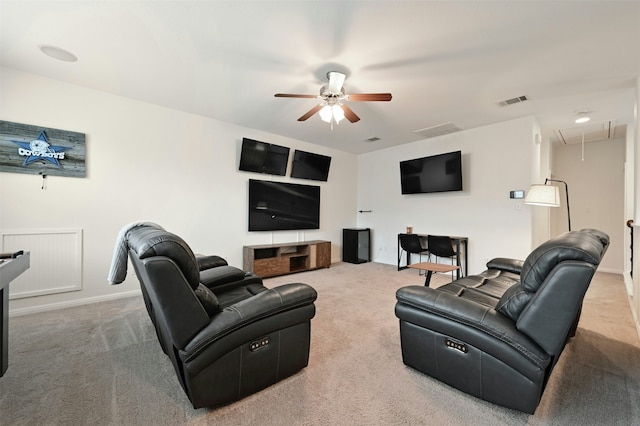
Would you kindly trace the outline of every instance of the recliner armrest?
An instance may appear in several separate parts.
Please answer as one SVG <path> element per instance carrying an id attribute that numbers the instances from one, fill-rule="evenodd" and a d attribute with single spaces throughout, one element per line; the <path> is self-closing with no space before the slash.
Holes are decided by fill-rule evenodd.
<path id="1" fill-rule="evenodd" d="M 220 285 L 232 282 L 242 281 L 246 276 L 245 272 L 235 267 L 227 265 L 225 265 L 199 271 L 200 275 L 199 281 L 207 287 L 212 289 Z"/>
<path id="2" fill-rule="evenodd" d="M 310 285 L 299 283 L 292 283 L 279 286 L 260 293 L 226 308 L 212 318 L 210 324 L 199 332 L 186 346 L 184 351 L 180 351 L 181 358 L 186 362 L 197 356 L 213 343 L 232 332 L 257 321 L 305 306 L 311 305 L 313 309 L 306 311 L 304 320 L 310 320 L 315 314 L 315 308 L 313 304 L 317 297 L 317 292 Z M 296 322 L 302 322 L 302 318 L 296 318 Z"/>
<path id="3" fill-rule="evenodd" d="M 524 261 L 518 259 L 504 258 L 495 258 L 491 260 L 486 264 L 488 269 L 495 269 L 516 274 L 520 274 L 524 263 Z"/>
<path id="4" fill-rule="evenodd" d="M 219 256 L 215 255 L 196 255 L 196 259 L 200 271 L 217 267 L 224 266 L 228 265 L 227 261 Z"/>

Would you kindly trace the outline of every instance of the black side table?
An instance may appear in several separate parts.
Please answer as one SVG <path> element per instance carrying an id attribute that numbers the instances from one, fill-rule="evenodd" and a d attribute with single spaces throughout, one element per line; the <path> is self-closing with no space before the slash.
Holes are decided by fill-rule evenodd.
<path id="1" fill-rule="evenodd" d="M 370 229 L 368 228 L 357 229 L 351 228 L 345 228 L 343 231 L 343 237 L 342 258 L 343 262 L 355 263 L 356 264 L 370 262 Z"/>

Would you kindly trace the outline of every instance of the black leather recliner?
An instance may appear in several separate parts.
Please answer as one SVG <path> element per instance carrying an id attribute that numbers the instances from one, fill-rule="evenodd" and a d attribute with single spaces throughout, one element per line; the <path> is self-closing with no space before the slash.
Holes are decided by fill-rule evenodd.
<path id="1" fill-rule="evenodd" d="M 306 284 L 296 283 L 267 289 L 257 275 L 245 273 L 227 265 L 223 259 L 196 257 L 186 243 L 176 235 L 156 227 L 139 226 L 129 230 L 125 236 L 130 258 L 141 286 L 146 306 L 157 333 L 162 348 L 171 360 L 181 385 L 195 408 L 225 404 L 261 390 L 299 371 L 308 365 L 310 341 L 310 321 L 315 315 L 316 290 Z"/>
<path id="2" fill-rule="evenodd" d="M 598 230 L 582 230 L 565 233 L 542 244 L 531 253 L 525 261 L 503 258 L 494 259 L 487 264 L 488 270 L 478 275 L 465 277 L 436 289 L 417 286 L 408 286 L 397 290 L 395 314 L 399 318 L 402 355 L 405 364 L 465 392 L 487 401 L 528 413 L 535 412 L 552 370 L 570 337 L 574 335 L 584 296 L 592 278 L 609 244 L 609 236 Z"/>

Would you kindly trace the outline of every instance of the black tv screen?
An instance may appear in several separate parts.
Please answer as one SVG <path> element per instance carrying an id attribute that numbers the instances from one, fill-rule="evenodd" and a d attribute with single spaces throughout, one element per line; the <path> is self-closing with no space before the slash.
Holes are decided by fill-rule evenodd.
<path id="1" fill-rule="evenodd" d="M 321 181 L 327 181 L 328 179 L 331 157 L 323 155 L 297 150 L 295 150 L 292 164 L 291 177 Z"/>
<path id="2" fill-rule="evenodd" d="M 462 191 L 462 185 L 461 151 L 447 153 L 404 161 L 400 162 L 401 188 L 403 194 L 427 193 L 453 191 Z"/>
<path id="3" fill-rule="evenodd" d="M 239 170 L 283 176 L 286 174 L 286 170 L 290 148 L 250 139 L 243 137 L 240 160 Z"/>
<path id="4" fill-rule="evenodd" d="M 249 231 L 297 230 L 304 229 L 319 229 L 320 215 L 320 187 L 318 186 L 256 180 L 249 179 L 249 200 L 248 227 Z"/>

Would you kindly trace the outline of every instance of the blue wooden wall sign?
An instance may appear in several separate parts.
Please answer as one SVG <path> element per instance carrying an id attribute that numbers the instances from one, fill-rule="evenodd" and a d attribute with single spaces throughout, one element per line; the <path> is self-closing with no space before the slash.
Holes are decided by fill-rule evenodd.
<path id="1" fill-rule="evenodd" d="M 0 172 L 5 172 L 50 175 L 73 177 L 86 177 L 85 161 L 86 157 L 85 134 L 81 133 L 17 123 L 0 120 Z"/>

